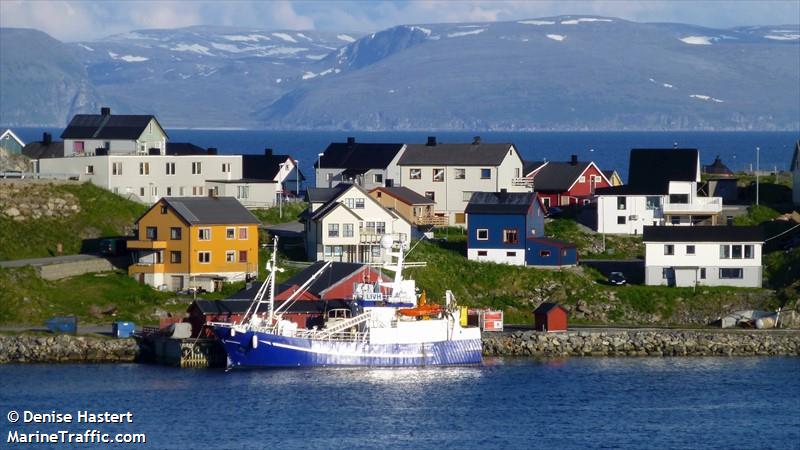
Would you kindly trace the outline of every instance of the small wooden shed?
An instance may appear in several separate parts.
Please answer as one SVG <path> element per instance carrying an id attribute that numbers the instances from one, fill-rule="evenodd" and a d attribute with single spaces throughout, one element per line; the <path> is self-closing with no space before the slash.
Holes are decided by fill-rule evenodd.
<path id="1" fill-rule="evenodd" d="M 554 332 L 568 331 L 568 314 L 566 309 L 559 304 L 546 302 L 541 304 L 534 312 L 534 327 L 535 331 Z"/>

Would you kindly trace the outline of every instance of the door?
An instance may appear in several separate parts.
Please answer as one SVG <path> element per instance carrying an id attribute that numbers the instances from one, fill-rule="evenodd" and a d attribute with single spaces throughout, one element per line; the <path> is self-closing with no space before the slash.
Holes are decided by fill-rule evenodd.
<path id="1" fill-rule="evenodd" d="M 171 290 L 175 292 L 182 291 L 184 288 L 183 280 L 183 276 L 171 276 Z"/>
<path id="2" fill-rule="evenodd" d="M 222 280 L 216 279 L 214 280 L 213 281 L 213 291 L 215 292 L 219 292 L 221 291 L 223 287 L 223 283 Z"/>

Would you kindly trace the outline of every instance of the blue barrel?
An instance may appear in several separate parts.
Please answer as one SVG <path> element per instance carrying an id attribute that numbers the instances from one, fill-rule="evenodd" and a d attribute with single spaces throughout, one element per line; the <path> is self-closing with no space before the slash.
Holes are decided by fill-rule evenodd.
<path id="1" fill-rule="evenodd" d="M 76 316 L 55 316 L 44 323 L 49 331 L 55 333 L 63 333 L 76 334 L 77 330 L 78 320 Z"/>
<path id="2" fill-rule="evenodd" d="M 112 328 L 112 333 L 114 337 L 121 338 L 130 338 L 135 331 L 135 324 L 132 322 L 118 321 L 113 323 Z"/>

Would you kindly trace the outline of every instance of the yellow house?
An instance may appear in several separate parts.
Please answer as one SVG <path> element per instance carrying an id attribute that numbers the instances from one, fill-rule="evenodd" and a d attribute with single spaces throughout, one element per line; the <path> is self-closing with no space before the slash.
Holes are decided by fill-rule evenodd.
<path id="1" fill-rule="evenodd" d="M 159 289 L 178 291 L 190 288 L 201 288 L 211 292 L 221 289 L 223 282 L 243 280 L 258 275 L 258 230 L 259 220 L 255 217 L 233 197 L 167 197 L 159 200 L 136 221 L 137 238 L 128 242 L 128 248 L 134 251 L 135 263 L 129 267 L 129 274 L 141 282 Z"/>

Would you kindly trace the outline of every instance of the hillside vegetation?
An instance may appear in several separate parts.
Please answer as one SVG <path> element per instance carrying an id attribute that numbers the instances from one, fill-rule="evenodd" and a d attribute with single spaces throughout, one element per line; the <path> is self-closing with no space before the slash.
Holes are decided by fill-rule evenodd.
<path id="1" fill-rule="evenodd" d="M 57 252 L 57 244 L 62 244 L 62 254 L 74 254 L 95 249 L 97 239 L 102 237 L 128 235 L 132 232 L 134 221 L 146 210 L 146 206 L 126 199 L 89 183 L 44 182 L 27 180 L 0 181 L 0 260 L 54 256 Z"/>

